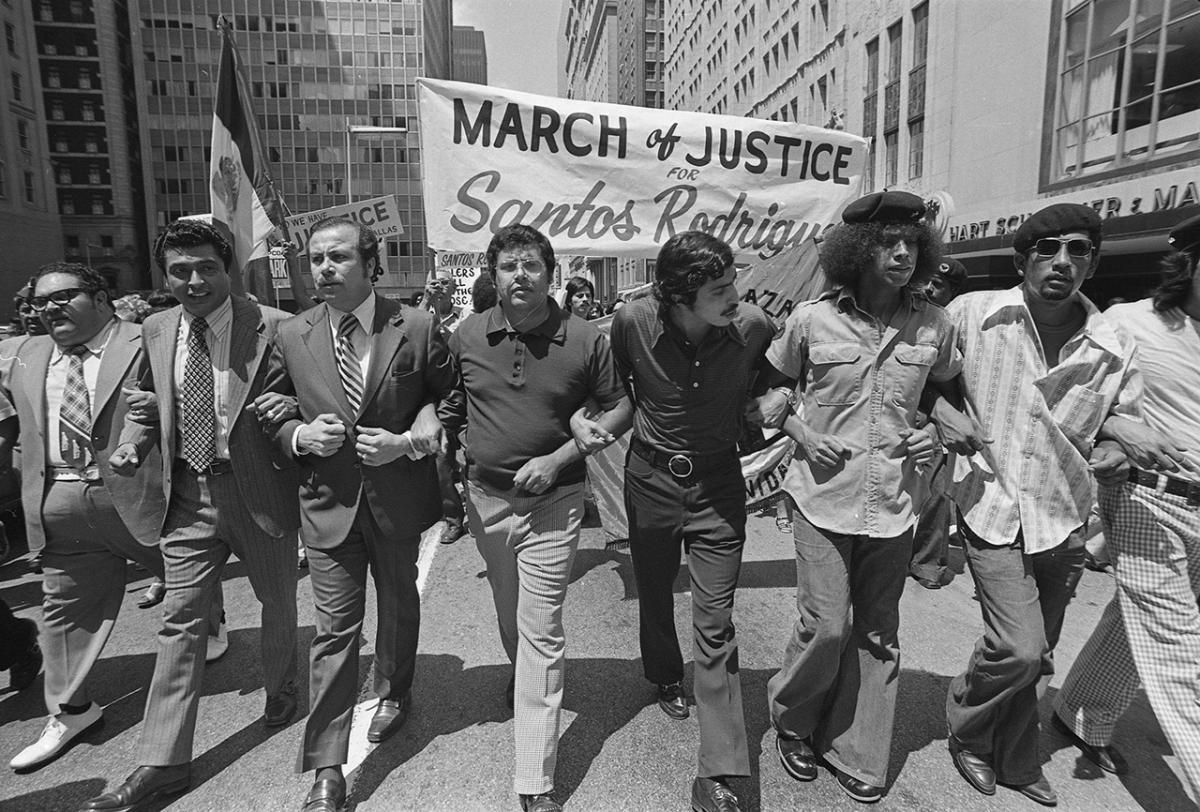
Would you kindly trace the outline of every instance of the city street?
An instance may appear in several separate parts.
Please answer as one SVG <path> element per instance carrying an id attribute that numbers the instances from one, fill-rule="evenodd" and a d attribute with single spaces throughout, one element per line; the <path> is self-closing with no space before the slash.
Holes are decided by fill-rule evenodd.
<path id="1" fill-rule="evenodd" d="M 503 697 L 508 670 L 497 635 L 481 560 L 469 536 L 450 548 L 431 544 L 427 536 L 422 556 L 424 612 L 412 716 L 394 739 L 368 748 L 364 734 L 372 703 L 366 695 L 352 741 L 351 810 L 515 810 L 519 806 L 511 790 L 512 722 Z M 671 721 L 655 707 L 638 660 L 637 611 L 629 553 L 605 549 L 603 532 L 594 525 L 585 529 L 565 610 L 569 660 L 557 784 L 557 798 L 578 812 L 612 810 L 687 810 L 698 737 L 696 719 Z M 312 780 L 293 771 L 304 718 L 276 732 L 263 729 L 258 614 L 242 564 L 234 561 L 224 573 L 231 650 L 205 674 L 196 740 L 192 791 L 158 810 L 298 810 Z M 888 792 L 879 810 L 1034 810 L 1036 804 L 1003 787 L 991 799 L 978 794 L 957 775 L 947 754 L 944 703 L 948 681 L 964 666 L 981 625 L 968 574 L 960 572 L 949 586 L 932 593 L 910 581 L 902 604 L 903 665 Z M 789 538 L 776 530 L 773 518 L 753 516 L 735 611 L 741 647 L 741 670 L 753 774 L 733 783 L 747 810 L 854 809 L 827 771 L 809 785 L 787 778 L 776 758 L 766 711 L 766 682 L 777 666 L 794 616 L 794 571 Z M 147 684 L 153 669 L 158 610 L 138 610 L 134 604 L 148 582 L 131 579 L 123 615 L 94 675 L 93 698 L 105 705 L 105 724 L 52 764 L 27 776 L 0 769 L 0 810 L 71 810 L 133 770 Z M 1042 733 L 1042 756 L 1063 810 L 1183 810 L 1192 808 L 1169 748 L 1141 694 L 1117 729 L 1114 743 L 1127 755 L 1133 770 L 1123 780 L 1101 772 L 1052 731 Z M 1113 591 L 1112 577 L 1088 571 L 1069 612 L 1057 658 L 1060 672 L 1047 691 L 1052 695 Z M 0 741 L 4 761 L 37 736 L 44 722 L 40 679 L 24 693 L 0 692 Z M 40 585 L 19 561 L 0 570 L 0 595 L 25 617 L 39 613 Z M 311 593 L 303 570 L 299 591 L 302 658 L 313 633 Z M 676 586 L 678 626 L 690 641 L 690 601 L 685 567 Z M 374 610 L 365 631 L 362 683 L 368 685 Z M 301 696 L 307 696 L 307 670 L 302 666 Z"/>

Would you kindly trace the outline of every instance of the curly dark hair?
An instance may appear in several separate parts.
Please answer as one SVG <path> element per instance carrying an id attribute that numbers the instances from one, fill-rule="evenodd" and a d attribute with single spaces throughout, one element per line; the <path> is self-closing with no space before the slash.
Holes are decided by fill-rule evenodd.
<path id="1" fill-rule="evenodd" d="M 230 270 L 234 256 L 233 247 L 223 235 L 214 226 L 199 220 L 181 220 L 173 221 L 156 239 L 152 251 L 155 262 L 162 271 L 166 273 L 165 255 L 168 250 L 193 248 L 204 245 L 211 245 L 219 256 L 227 272 Z"/>
<path id="2" fill-rule="evenodd" d="M 79 281 L 79 287 L 91 295 L 101 292 L 106 293 L 110 298 L 107 280 L 97 271 L 84 264 L 75 262 L 56 261 L 41 266 L 30 281 L 28 296 L 32 297 L 38 280 L 50 274 L 59 273 L 75 276 Z"/>
<path id="3" fill-rule="evenodd" d="M 537 229 L 523 224 L 515 224 L 502 228 L 494 233 L 486 251 L 486 268 L 490 275 L 495 276 L 498 256 L 501 251 L 517 248 L 532 247 L 537 249 L 545 266 L 547 274 L 553 274 L 556 263 L 554 251 L 547 237 Z"/>
<path id="4" fill-rule="evenodd" d="M 371 260 L 374 260 L 371 279 L 375 282 L 382 273 L 382 265 L 379 258 L 379 240 L 373 229 L 346 216 L 326 217 L 314 224 L 309 236 L 309 240 L 320 231 L 327 231 L 345 226 L 354 230 L 358 234 L 357 249 L 364 268 L 372 268 Z"/>
<path id="5" fill-rule="evenodd" d="M 729 245 L 716 237 L 701 231 L 684 231 L 670 238 L 661 248 L 657 256 L 653 294 L 663 304 L 681 304 L 690 306 L 695 303 L 698 291 L 708 280 L 721 278 L 733 263 L 733 256 Z"/>
<path id="6" fill-rule="evenodd" d="M 1197 260 L 1189 252 L 1173 251 L 1162 258 L 1160 262 L 1161 280 L 1152 292 L 1153 306 L 1156 311 L 1163 312 L 1183 305 L 1187 300 L 1192 289 Z"/>
<path id="7" fill-rule="evenodd" d="M 480 274 L 475 280 L 471 287 L 472 305 L 474 313 L 481 313 L 495 306 L 497 302 L 497 295 L 494 278 L 488 274 Z"/>
<path id="8" fill-rule="evenodd" d="M 922 223 L 902 224 L 873 223 L 839 224 L 825 233 L 820 250 L 822 268 L 828 279 L 835 285 L 853 289 L 864 269 L 872 266 L 876 261 L 877 251 L 882 248 L 889 248 L 902 239 L 909 245 L 917 248 L 917 261 L 908 288 L 919 288 L 937 272 L 942 261 L 943 247 L 941 239 L 930 227 Z"/>

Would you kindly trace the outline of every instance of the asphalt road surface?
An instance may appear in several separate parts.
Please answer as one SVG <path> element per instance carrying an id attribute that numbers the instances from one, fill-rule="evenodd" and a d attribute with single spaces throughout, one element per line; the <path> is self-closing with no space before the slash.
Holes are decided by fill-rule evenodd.
<path id="1" fill-rule="evenodd" d="M 512 719 L 503 699 L 508 667 L 499 642 L 483 565 L 470 536 L 447 548 L 425 542 L 422 555 L 423 615 L 412 715 L 399 734 L 378 746 L 365 743 L 374 612 L 368 613 L 361 673 L 364 689 L 351 745 L 350 809 L 367 810 L 518 810 L 512 790 Z M 556 791 L 569 810 L 688 810 L 698 739 L 696 719 L 673 721 L 659 711 L 641 674 L 637 642 L 637 605 L 629 554 L 605 548 L 605 535 L 595 524 L 585 528 L 565 609 L 569 657 Z M 268 732 L 260 724 L 264 699 L 258 655 L 259 611 L 241 563 L 233 560 L 224 573 L 231 650 L 206 671 L 196 736 L 192 791 L 156 808 L 182 812 L 299 810 L 312 778 L 293 772 L 303 728 L 303 714 L 286 728 Z M 1003 787 L 991 798 L 978 794 L 957 775 L 947 753 L 944 703 L 948 681 L 964 667 L 981 626 L 973 589 L 958 552 L 955 581 L 939 591 L 926 591 L 910 580 L 902 604 L 902 673 L 887 795 L 878 810 L 1034 810 L 1041 807 Z M 752 517 L 735 612 L 753 775 L 733 783 L 747 810 L 857 809 L 827 772 L 808 785 L 787 778 L 776 758 L 766 710 L 766 681 L 777 669 L 794 616 L 794 567 L 790 542 L 768 517 Z M 139 610 L 134 604 L 148 581 L 131 567 L 126 605 L 92 680 L 93 699 L 105 706 L 105 724 L 41 771 L 18 776 L 0 764 L 0 811 L 64 810 L 69 812 L 132 772 L 146 692 L 153 669 L 159 609 Z M 1193 809 L 1178 765 L 1143 695 L 1139 696 L 1116 730 L 1114 741 L 1133 767 L 1123 780 L 1103 773 L 1051 730 L 1042 734 L 1041 755 L 1064 810 L 1150 810 L 1158 812 Z M 1060 674 L 1049 684 L 1041 715 L 1114 590 L 1110 576 L 1087 572 L 1067 616 L 1057 659 Z M 0 754 L 6 760 L 39 735 L 44 718 L 40 680 L 21 694 L 0 690 Z M 40 584 L 19 560 L 0 569 L 0 595 L 23 616 L 39 616 Z M 299 590 L 301 696 L 307 697 L 306 649 L 314 632 L 311 594 L 303 570 Z M 685 566 L 676 585 L 677 624 L 685 641 L 690 640 L 690 597 Z"/>

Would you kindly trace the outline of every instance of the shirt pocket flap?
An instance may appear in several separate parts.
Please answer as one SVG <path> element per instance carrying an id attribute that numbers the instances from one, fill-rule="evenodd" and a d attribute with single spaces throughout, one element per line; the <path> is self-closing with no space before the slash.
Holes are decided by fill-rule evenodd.
<path id="1" fill-rule="evenodd" d="M 858 360 L 861 355 L 861 347 L 858 343 L 850 342 L 824 343 L 811 345 L 809 351 L 809 359 L 811 364 L 820 365 L 850 363 Z"/>
<path id="2" fill-rule="evenodd" d="M 932 366 L 937 357 L 937 348 L 932 345 L 907 345 L 897 347 L 894 356 L 899 363 L 913 365 Z"/>

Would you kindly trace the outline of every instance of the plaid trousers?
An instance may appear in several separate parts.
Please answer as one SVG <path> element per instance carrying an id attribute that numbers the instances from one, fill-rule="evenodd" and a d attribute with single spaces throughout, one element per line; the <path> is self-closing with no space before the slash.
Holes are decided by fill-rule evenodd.
<path id="1" fill-rule="evenodd" d="M 553 790 L 565 672 L 565 635 L 562 614 L 574 556 L 579 542 L 583 507 L 582 484 L 563 485 L 537 496 L 522 496 L 513 491 L 498 491 L 468 479 L 467 512 L 472 535 L 487 566 L 502 644 L 515 669 L 514 715 L 515 762 L 514 791 L 519 794 L 540 794 Z"/>
<path id="2" fill-rule="evenodd" d="M 1100 507 L 1110 549 L 1115 558 L 1118 591 L 1073 666 L 1055 702 L 1055 712 L 1084 740 L 1095 745 L 1108 745 L 1115 724 L 1135 695 L 1140 676 L 1153 710 L 1195 793 L 1200 794 L 1200 610 L 1200 508 L 1187 505 L 1187 499 L 1129 483 L 1100 489 Z"/>

